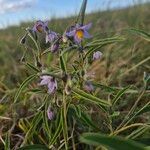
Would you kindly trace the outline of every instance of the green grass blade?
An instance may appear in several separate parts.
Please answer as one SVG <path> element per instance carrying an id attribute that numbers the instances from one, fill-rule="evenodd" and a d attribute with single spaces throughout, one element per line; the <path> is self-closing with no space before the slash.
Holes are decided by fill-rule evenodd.
<path id="1" fill-rule="evenodd" d="M 82 90 L 75 88 L 72 89 L 74 94 L 85 100 L 98 104 L 102 105 L 103 106 L 108 106 L 111 105 L 107 102 L 109 101 L 103 100 L 102 100 L 90 94 L 88 94 Z"/>
<path id="2" fill-rule="evenodd" d="M 4 150 L 10 150 L 10 133 L 7 133 L 6 136 L 5 143 Z"/>
<path id="3" fill-rule="evenodd" d="M 34 144 L 36 145 L 30 145 L 19 148 L 18 150 L 49 150 L 46 146 L 38 144 Z"/>
<path id="4" fill-rule="evenodd" d="M 108 92 L 116 92 L 118 90 L 114 88 L 109 86 L 100 84 L 95 82 L 92 82 L 92 84 L 96 87 L 100 88 Z"/>
<path id="5" fill-rule="evenodd" d="M 30 76 L 23 81 L 16 93 L 14 99 L 14 103 L 16 103 L 19 97 L 19 96 L 26 86 L 36 77 L 38 76 L 35 74 L 34 74 Z"/>
<path id="6" fill-rule="evenodd" d="M 93 41 L 94 42 L 89 43 L 84 47 L 86 48 L 90 48 L 90 47 L 92 48 L 88 50 L 85 56 L 85 58 L 89 56 L 89 55 L 95 51 L 99 50 L 100 48 L 106 45 L 112 44 L 116 42 L 120 42 L 124 40 L 122 37 L 113 37 L 111 38 L 101 39 Z"/>
<path id="7" fill-rule="evenodd" d="M 85 24 L 84 23 L 85 12 L 87 3 L 87 0 L 83 0 L 83 2 L 81 8 L 81 25 Z"/>
<path id="8" fill-rule="evenodd" d="M 63 55 L 60 55 L 60 66 L 62 70 L 66 73 L 67 72 L 66 65 Z"/>
<path id="9" fill-rule="evenodd" d="M 140 115 L 144 113 L 150 112 L 150 105 L 148 105 L 148 106 L 144 108 L 139 112 L 137 112 L 139 113 L 135 115 Z"/>
<path id="10" fill-rule="evenodd" d="M 140 127 L 135 130 L 130 134 L 126 136 L 128 139 L 136 139 L 136 138 L 141 136 L 142 135 L 146 132 L 148 132 L 146 131 L 150 129 L 150 127 L 148 126 L 144 126 Z"/>
<path id="11" fill-rule="evenodd" d="M 37 73 L 41 71 L 38 69 L 38 68 L 27 62 L 26 65 L 26 66 L 32 70 Z"/>
<path id="12" fill-rule="evenodd" d="M 145 40 L 150 41 L 150 34 L 142 30 L 133 28 L 132 29 L 128 29 L 129 31 L 138 35 L 145 39 Z"/>
<path id="13" fill-rule="evenodd" d="M 80 105 L 77 105 L 77 106 L 73 104 L 71 104 L 69 108 L 71 111 L 70 113 L 69 111 L 69 116 L 70 114 L 72 118 L 73 117 L 75 116 L 75 118 L 77 118 L 79 122 L 82 122 L 80 123 L 86 125 L 92 129 L 100 131 L 99 130 L 99 129 L 97 125 L 96 126 L 95 122 L 93 122 L 90 116 L 91 115 L 89 115 L 83 111 Z M 73 113 L 71 113 L 72 111 L 73 109 Z"/>
<path id="14" fill-rule="evenodd" d="M 129 89 L 129 85 L 128 87 L 124 88 L 117 93 L 117 94 L 112 101 L 112 105 L 115 106 L 115 105 L 119 100 L 124 93 Z"/>
<path id="15" fill-rule="evenodd" d="M 150 102 L 149 102 L 137 112 L 136 111 L 135 116 L 140 115 L 144 113 L 150 112 Z"/>
<path id="16" fill-rule="evenodd" d="M 36 129 L 39 123 L 42 119 L 43 115 L 42 116 L 42 112 L 38 112 L 34 118 L 33 119 L 31 123 L 30 129 L 28 131 L 25 136 L 25 138 L 23 142 L 23 144 L 26 144 L 29 139 L 30 141 L 33 135 L 34 134 L 35 134 Z"/>
<path id="17" fill-rule="evenodd" d="M 62 116 L 60 112 L 59 116 L 60 114 L 59 118 L 60 116 L 58 126 L 56 131 L 52 138 L 49 146 L 53 145 L 56 141 L 59 135 L 61 134 L 62 130 Z"/>
<path id="18" fill-rule="evenodd" d="M 46 95 L 44 99 L 44 105 L 43 105 L 45 108 L 43 115 L 43 121 L 44 127 L 43 127 L 45 131 L 48 138 L 49 139 L 53 138 L 52 137 L 51 130 L 50 129 L 49 120 L 47 116 L 47 110 L 49 106 L 49 102 L 48 99 L 50 98 L 49 95 Z"/>
<path id="19" fill-rule="evenodd" d="M 125 39 L 123 37 L 119 36 L 115 36 L 107 38 L 93 40 L 93 41 L 88 43 L 86 46 L 94 45 L 97 44 L 95 45 L 99 44 L 103 44 L 111 42 L 116 42 L 114 41 L 118 42 L 116 41 L 122 41 Z"/>
<path id="20" fill-rule="evenodd" d="M 80 10 L 80 11 L 76 20 L 75 23 L 80 23 L 82 26 L 84 22 L 85 13 L 87 2 L 87 0 L 83 0 Z M 79 19 L 80 19 L 80 20 L 79 21 Z"/>
<path id="21" fill-rule="evenodd" d="M 99 132 L 99 129 L 91 119 L 89 115 L 87 114 L 82 112 L 81 115 L 81 121 L 84 121 L 82 122 L 88 125 L 88 126 L 95 130 L 98 130 Z"/>
<path id="22" fill-rule="evenodd" d="M 75 111 L 76 116 L 79 118 L 81 118 L 81 107 L 78 105 L 71 104 L 70 107 L 71 108 Z"/>
<path id="23" fill-rule="evenodd" d="M 145 150 L 144 145 L 138 143 L 130 140 L 124 139 L 120 137 L 111 137 L 107 135 L 103 135 L 96 133 L 84 133 L 81 137 L 81 139 L 80 137 L 81 142 L 91 145 L 98 146 L 103 145 L 107 147 L 112 148 L 115 150 Z"/>

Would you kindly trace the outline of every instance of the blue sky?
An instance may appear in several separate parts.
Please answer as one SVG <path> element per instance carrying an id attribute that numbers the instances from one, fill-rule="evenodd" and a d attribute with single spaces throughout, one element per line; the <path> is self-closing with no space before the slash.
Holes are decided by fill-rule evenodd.
<path id="1" fill-rule="evenodd" d="M 65 17 L 70 15 L 77 14 L 80 8 L 80 6 L 82 2 L 82 0 L 0 0 L 0 28 L 2 28 L 6 27 L 10 25 L 18 24 L 21 22 L 29 21 L 30 20 L 45 19 L 49 19 L 53 17 Z M 150 0 L 88 0 L 87 11 L 88 12 L 90 12 L 96 10 L 105 10 L 109 8 L 112 9 L 121 7 L 125 7 L 129 5 L 132 5 L 140 1 L 140 2 L 144 2 L 149 1 L 150 3 Z"/>

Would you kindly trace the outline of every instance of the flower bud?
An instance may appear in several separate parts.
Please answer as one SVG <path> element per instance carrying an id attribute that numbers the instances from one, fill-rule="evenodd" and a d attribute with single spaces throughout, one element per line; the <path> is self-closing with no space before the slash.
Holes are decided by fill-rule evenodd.
<path id="1" fill-rule="evenodd" d="M 50 107 L 48 107 L 47 112 L 47 116 L 49 120 L 52 120 L 54 117 L 54 113 Z"/>
<path id="2" fill-rule="evenodd" d="M 66 35 L 64 34 L 63 33 L 62 41 L 65 43 L 67 43 L 68 39 Z"/>
<path id="3" fill-rule="evenodd" d="M 55 42 L 57 43 L 53 43 L 51 46 L 51 52 L 54 53 L 58 51 L 59 47 L 59 42 Z"/>
<path id="4" fill-rule="evenodd" d="M 67 75 L 67 79 L 65 87 L 65 91 L 68 96 L 71 92 L 72 83 L 71 76 Z"/>
<path id="5" fill-rule="evenodd" d="M 25 44 L 26 41 L 27 33 L 21 38 L 20 43 L 21 44 Z"/>
<path id="6" fill-rule="evenodd" d="M 93 60 L 97 60 L 101 58 L 102 57 L 102 53 L 99 51 L 95 52 L 93 54 Z"/>
<path id="7" fill-rule="evenodd" d="M 84 87 L 84 88 L 87 92 L 91 92 L 94 91 L 94 87 L 90 81 L 86 81 Z"/>

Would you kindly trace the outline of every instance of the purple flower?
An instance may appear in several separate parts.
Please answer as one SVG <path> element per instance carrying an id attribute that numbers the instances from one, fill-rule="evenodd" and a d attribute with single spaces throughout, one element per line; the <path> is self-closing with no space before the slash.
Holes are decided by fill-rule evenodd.
<path id="1" fill-rule="evenodd" d="M 73 37 L 75 42 L 75 43 L 79 44 L 82 40 L 84 38 L 91 38 L 91 35 L 89 35 L 88 30 L 91 28 L 92 24 L 93 23 L 89 23 L 89 24 L 82 26 L 78 24 L 75 26 L 71 28 L 70 29 L 70 30 L 66 32 L 66 36 L 71 37 Z"/>
<path id="2" fill-rule="evenodd" d="M 50 43 L 56 40 L 58 37 L 57 33 L 53 32 L 54 31 L 49 31 L 46 36 L 46 43 L 50 42 Z"/>
<path id="3" fill-rule="evenodd" d="M 95 52 L 93 54 L 93 60 L 96 60 L 101 58 L 102 57 L 102 53 L 99 51 Z"/>
<path id="4" fill-rule="evenodd" d="M 40 20 L 38 20 L 35 24 L 33 28 L 31 29 L 35 32 L 37 32 L 37 31 L 41 33 L 44 31 L 45 32 L 47 32 L 48 28 L 48 21 L 44 22 Z"/>
<path id="5" fill-rule="evenodd" d="M 84 87 L 84 88 L 87 92 L 91 92 L 94 91 L 94 88 L 91 82 L 90 81 L 86 81 Z"/>
<path id="6" fill-rule="evenodd" d="M 57 87 L 57 82 L 54 77 L 48 76 L 49 75 L 44 75 L 40 77 L 42 79 L 40 83 L 38 84 L 41 85 L 47 85 L 48 89 L 48 93 L 51 94 L 52 94 L 56 91 Z"/>
<path id="7" fill-rule="evenodd" d="M 52 120 L 54 117 L 54 112 L 50 109 L 52 108 L 48 107 L 47 112 L 47 116 L 49 120 Z"/>
<path id="8" fill-rule="evenodd" d="M 51 46 L 51 52 L 54 53 L 58 51 L 59 47 L 59 42 L 55 42 L 57 43 L 53 43 Z"/>

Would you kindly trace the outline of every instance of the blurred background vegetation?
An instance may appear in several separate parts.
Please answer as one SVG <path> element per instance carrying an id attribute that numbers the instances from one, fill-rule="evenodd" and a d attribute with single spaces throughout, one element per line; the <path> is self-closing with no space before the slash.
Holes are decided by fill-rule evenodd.
<path id="1" fill-rule="evenodd" d="M 146 58 L 150 55 L 150 47 L 149 42 L 138 36 L 128 31 L 127 29 L 132 28 L 140 29 L 146 32 L 150 32 L 150 12 L 149 14 L 150 6 L 150 2 L 145 4 L 137 5 L 131 7 L 118 10 L 109 10 L 102 12 L 94 12 L 86 15 L 86 23 L 91 22 L 93 23 L 91 34 L 102 39 L 103 38 L 107 38 L 115 35 L 124 37 L 124 41 L 120 43 L 116 43 L 105 47 L 100 50 L 104 53 L 103 58 L 100 62 L 96 62 L 100 65 L 93 64 L 89 71 L 93 72 L 97 72 L 97 80 L 106 84 L 119 85 L 128 85 L 133 84 L 139 86 L 142 84 L 142 79 L 144 71 L 147 72 L 149 71 L 150 67 L 149 68 L 150 60 L 144 63 L 127 73 L 125 72 L 134 66 L 138 63 Z M 17 84 L 21 82 L 25 74 L 23 65 L 19 61 L 23 55 L 24 49 L 19 42 L 21 38 L 25 32 L 25 28 L 29 26 L 33 26 L 32 22 L 28 23 L 23 23 L 19 26 L 12 26 L 0 31 L 0 67 L 1 65 L 0 74 L 0 82 L 6 84 L 10 89 L 15 88 Z M 51 30 L 58 31 L 56 32 L 62 33 L 67 26 L 74 23 L 74 17 L 70 17 L 63 19 L 51 19 L 49 25 Z M 1 94 L 2 97 L 3 90 L 0 90 Z M 0 87 L 3 89 L 2 84 Z"/>

